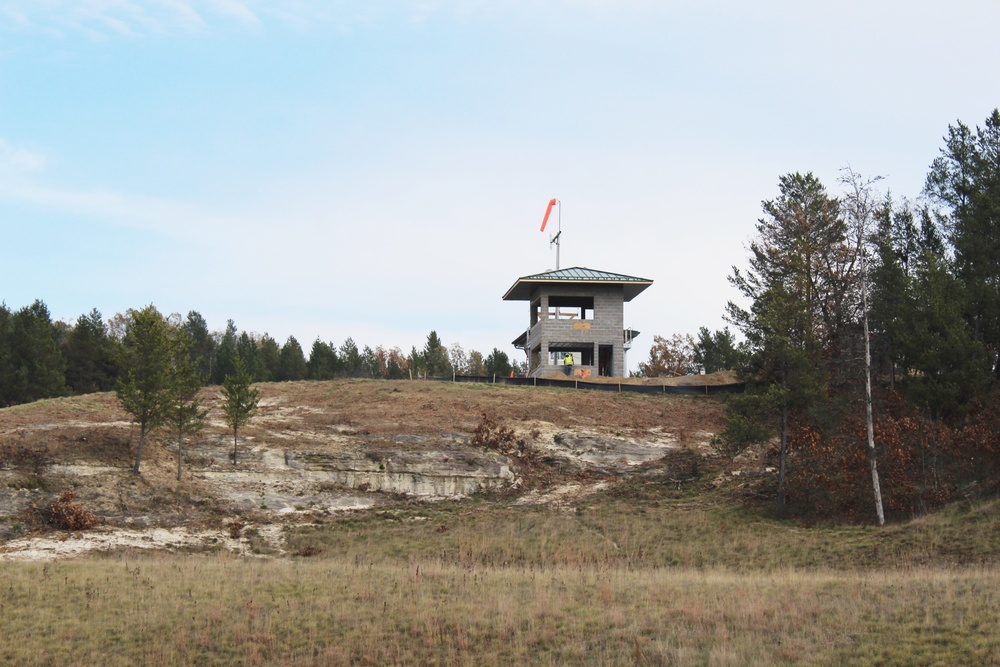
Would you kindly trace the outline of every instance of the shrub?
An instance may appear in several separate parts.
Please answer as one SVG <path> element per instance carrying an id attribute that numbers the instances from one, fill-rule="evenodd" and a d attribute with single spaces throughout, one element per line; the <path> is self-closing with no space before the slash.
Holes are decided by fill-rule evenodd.
<path id="1" fill-rule="evenodd" d="M 48 518 L 49 523 L 62 530 L 76 531 L 90 529 L 99 523 L 98 518 L 92 513 L 86 510 L 78 503 L 72 502 L 77 498 L 73 490 L 63 492 L 49 507 Z"/>
<path id="2" fill-rule="evenodd" d="M 227 525 L 228 531 L 230 538 L 235 539 L 240 539 L 245 524 L 242 520 L 236 519 Z"/>
<path id="3" fill-rule="evenodd" d="M 501 425 L 495 416 L 483 412 L 473 435 L 472 441 L 473 445 L 482 447 L 487 450 L 495 450 L 506 455 L 516 454 L 518 449 L 514 431 L 510 428 Z"/>

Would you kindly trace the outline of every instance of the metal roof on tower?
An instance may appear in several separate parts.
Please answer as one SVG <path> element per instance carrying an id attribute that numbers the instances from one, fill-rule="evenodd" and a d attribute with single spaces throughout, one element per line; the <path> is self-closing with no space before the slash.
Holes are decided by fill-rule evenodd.
<path id="1" fill-rule="evenodd" d="M 504 300 L 529 300 L 536 287 L 541 284 L 565 283 L 563 284 L 621 284 L 624 289 L 624 301 L 629 301 L 651 285 L 653 281 L 648 279 L 579 267 L 573 267 L 530 275 L 519 278 L 503 297 Z"/>

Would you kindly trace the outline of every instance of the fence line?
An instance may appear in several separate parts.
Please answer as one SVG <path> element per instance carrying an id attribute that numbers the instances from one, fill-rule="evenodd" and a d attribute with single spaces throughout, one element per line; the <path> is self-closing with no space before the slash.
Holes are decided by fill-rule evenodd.
<path id="1" fill-rule="evenodd" d="M 454 375 L 452 376 L 429 376 L 427 380 L 472 383 L 499 384 L 521 386 L 557 387 L 621 393 L 628 392 L 646 394 L 714 395 L 736 393 L 743 393 L 746 384 L 741 383 L 721 385 L 643 385 L 623 383 L 597 383 L 571 379 L 564 380 L 532 377 L 478 376 Z"/>

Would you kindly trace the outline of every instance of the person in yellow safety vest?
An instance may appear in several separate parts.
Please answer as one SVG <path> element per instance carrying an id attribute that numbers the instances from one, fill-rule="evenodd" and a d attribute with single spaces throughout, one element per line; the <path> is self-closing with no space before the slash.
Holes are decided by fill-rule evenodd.
<path id="1" fill-rule="evenodd" d="M 572 375 L 573 356 L 570 352 L 564 356 L 563 364 L 564 362 L 565 375 Z"/>

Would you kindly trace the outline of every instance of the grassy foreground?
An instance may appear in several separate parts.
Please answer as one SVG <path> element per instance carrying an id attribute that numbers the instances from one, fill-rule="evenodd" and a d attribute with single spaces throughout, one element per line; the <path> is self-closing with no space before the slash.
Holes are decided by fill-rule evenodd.
<path id="1" fill-rule="evenodd" d="M 242 559 L 225 554 L 156 555 L 118 554 L 91 560 L 0 565 L 0 663 L 23 665 L 82 664 L 474 665 L 545 664 L 734 665 L 815 664 L 935 665 L 1000 664 L 1000 515 L 996 502 L 958 508 L 888 529 L 833 527 L 805 529 L 719 503 L 704 503 L 661 485 L 627 483 L 562 507 L 517 507 L 492 498 L 433 505 L 404 503 L 388 511 L 323 518 L 289 532 L 288 548 L 318 555 L 310 558 Z"/>
<path id="2" fill-rule="evenodd" d="M 524 568 L 464 567 L 431 563 L 369 565 L 334 559 L 260 561 L 213 557 L 160 557 L 130 562 L 119 560 L 5 566 L 0 581 L 0 603 L 4 633 L 3 662 L 22 665 L 329 664 L 693 664 L 716 665 L 826 664 L 995 664 L 1000 658 L 1000 590 L 996 568 L 864 572 L 790 571 L 755 573 L 684 569 Z"/>

